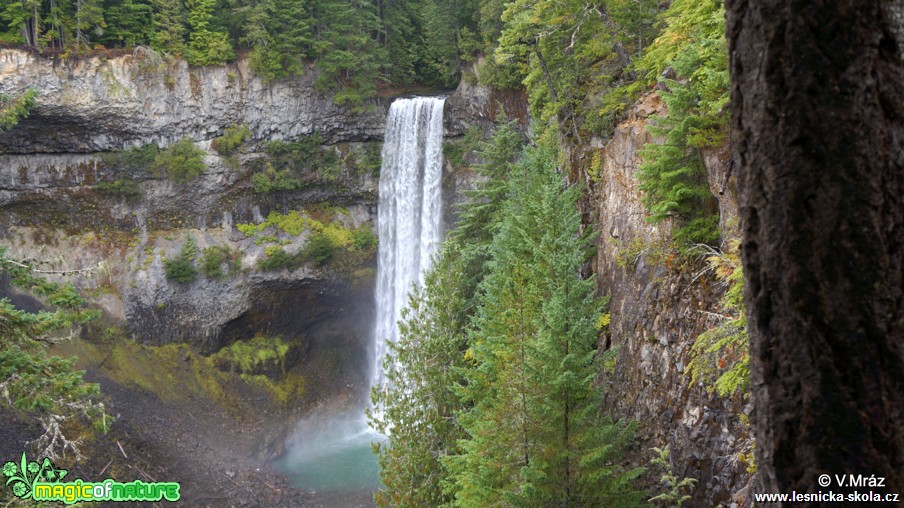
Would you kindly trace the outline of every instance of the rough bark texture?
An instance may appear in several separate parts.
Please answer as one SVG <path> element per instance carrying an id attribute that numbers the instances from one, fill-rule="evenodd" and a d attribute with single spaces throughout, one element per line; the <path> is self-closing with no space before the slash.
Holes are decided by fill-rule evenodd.
<path id="1" fill-rule="evenodd" d="M 901 299 L 904 286 L 904 28 L 904 1 L 865 2 L 849 0 L 728 0 L 727 7 L 732 80 L 732 148 L 737 167 L 751 341 L 752 381 L 759 474 L 766 490 L 774 492 L 840 491 L 833 475 L 831 490 L 817 484 L 819 474 L 859 474 L 886 477 L 885 488 L 868 489 L 879 493 L 904 492 L 904 306 Z"/>

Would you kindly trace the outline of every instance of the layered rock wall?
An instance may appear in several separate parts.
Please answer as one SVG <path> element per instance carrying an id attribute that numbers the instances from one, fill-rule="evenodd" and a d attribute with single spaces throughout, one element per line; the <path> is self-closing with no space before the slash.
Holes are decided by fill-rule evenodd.
<path id="1" fill-rule="evenodd" d="M 748 428 L 739 419 L 744 401 L 738 398 L 727 401 L 709 393 L 701 386 L 691 386 L 687 370 L 691 348 L 697 336 L 714 325 L 711 312 L 718 312 L 718 302 L 726 288 L 715 277 L 702 258 L 688 261 L 674 254 L 669 245 L 671 231 L 669 222 L 649 223 L 636 176 L 642 146 L 652 140 L 647 128 L 648 117 L 666 112 L 657 95 L 651 94 L 642 99 L 602 148 L 600 173 L 593 190 L 600 234 L 596 267 L 601 294 L 610 295 L 611 324 L 604 348 L 617 348 L 615 367 L 607 379 L 606 405 L 615 416 L 638 421 L 638 440 L 631 455 L 638 464 L 648 465 L 652 456 L 651 448 L 669 446 L 674 474 L 699 480 L 691 503 L 695 506 L 727 505 L 750 477 L 738 456 L 749 444 Z M 736 235 L 736 203 L 724 150 L 717 150 L 705 156 L 712 190 L 720 202 L 724 239 Z"/>

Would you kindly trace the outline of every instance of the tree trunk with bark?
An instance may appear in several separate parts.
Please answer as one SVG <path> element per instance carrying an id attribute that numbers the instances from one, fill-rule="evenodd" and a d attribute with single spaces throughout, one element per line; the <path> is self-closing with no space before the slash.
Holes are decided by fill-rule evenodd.
<path id="1" fill-rule="evenodd" d="M 858 490 L 904 494 L 904 236 L 904 0 L 727 0 L 732 110 L 732 151 L 737 167 L 751 346 L 751 383 L 759 476 L 767 492 L 839 492 L 836 473 L 885 476 L 885 487 Z M 829 488 L 817 482 L 820 474 L 832 474 Z"/>

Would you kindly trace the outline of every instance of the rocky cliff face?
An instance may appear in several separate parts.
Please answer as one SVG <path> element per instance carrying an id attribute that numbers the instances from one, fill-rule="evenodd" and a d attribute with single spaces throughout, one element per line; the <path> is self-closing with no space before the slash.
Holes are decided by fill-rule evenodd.
<path id="1" fill-rule="evenodd" d="M 686 370 L 691 346 L 698 335 L 713 325 L 710 317 L 725 289 L 701 260 L 686 263 L 669 252 L 670 223 L 648 224 L 635 174 L 640 162 L 638 150 L 652 139 L 646 128 L 648 116 L 664 113 L 664 108 L 656 94 L 643 98 L 602 149 L 602 165 L 594 190 L 600 235 L 596 265 L 601 293 L 611 295 L 611 322 L 605 348 L 617 348 L 616 364 L 607 381 L 607 405 L 615 415 L 639 422 L 638 440 L 633 456 L 638 463 L 649 464 L 651 447 L 670 446 L 672 467 L 676 476 L 699 479 L 691 504 L 701 506 L 727 505 L 750 477 L 737 457 L 747 447 L 748 429 L 740 422 L 743 400 L 725 400 L 706 392 L 701 386 L 691 386 Z M 736 235 L 736 204 L 724 151 L 715 151 L 705 156 L 713 193 L 720 200 L 724 238 Z"/>
<path id="2" fill-rule="evenodd" d="M 229 125 L 244 124 L 250 128 L 253 140 L 292 139 L 315 132 L 320 133 L 327 144 L 382 139 L 386 113 L 391 97 L 373 99 L 360 111 L 335 105 L 329 93 L 318 91 L 314 86 L 317 71 L 313 65 L 307 66 L 303 75 L 267 83 L 252 73 L 246 58 L 225 66 L 189 67 L 184 60 L 165 60 L 152 51 L 138 48 L 129 53 L 110 58 L 98 56 L 60 61 L 42 58 L 24 50 L 0 49 L 0 94 L 13 95 L 33 87 L 40 91 L 39 104 L 32 114 L 0 139 L 0 153 L 77 153 L 96 152 L 150 143 L 167 144 L 187 136 L 199 141 L 218 137 Z M 470 124 L 493 120 L 500 104 L 509 110 L 510 116 L 523 117 L 526 113 L 525 104 L 512 94 L 503 94 L 465 84 L 450 97 L 445 117 L 447 135 L 460 135 Z"/>
<path id="3" fill-rule="evenodd" d="M 314 70 L 310 66 L 302 76 L 266 83 L 250 71 L 246 59 L 230 65 L 191 68 L 182 60 L 166 61 L 153 52 L 139 48 L 128 54 L 112 58 L 94 57 L 56 62 L 22 50 L 3 50 L 0 54 L 0 93 L 9 94 L 32 87 L 40 91 L 39 107 L 13 131 L 0 138 L 0 153 L 95 152 L 154 142 L 166 144 L 187 136 L 199 141 L 221 135 L 224 128 L 234 124 L 247 124 L 256 140 L 293 139 L 301 135 L 320 131 L 327 143 L 381 138 L 385 111 L 379 102 L 369 111 L 358 114 L 334 105 L 328 95 L 314 89 Z"/>
<path id="4" fill-rule="evenodd" d="M 54 61 L 20 50 L 0 50 L 0 94 L 17 94 L 33 86 L 40 91 L 37 109 L 0 138 L 0 243 L 15 256 L 48 261 L 55 271 L 91 270 L 74 279 L 104 310 L 111 320 L 125 324 L 134 338 L 151 345 L 187 341 L 204 352 L 213 352 L 232 342 L 261 333 L 284 336 L 307 351 L 312 347 L 359 352 L 346 357 L 366 356 L 371 322 L 374 260 L 350 269 L 318 268 L 309 263 L 297 269 L 259 270 L 257 264 L 275 244 L 291 253 L 304 248 L 310 234 L 288 235 L 270 227 L 263 235 L 279 239 L 272 245 L 239 232 L 238 224 L 259 224 L 272 212 L 328 209 L 345 228 L 364 227 L 376 219 L 377 175 L 354 164 L 352 155 L 379 149 L 390 98 L 375 98 L 362 112 L 336 106 L 328 94 L 315 90 L 313 66 L 302 76 L 266 83 L 251 73 L 246 60 L 220 67 L 190 68 L 182 60 L 167 61 L 141 47 L 123 56 Z M 252 167 L 266 141 L 291 140 L 316 132 L 338 162 L 330 176 L 311 168 L 301 171 L 301 189 L 256 193 L 251 183 Z M 188 136 L 205 152 L 205 171 L 196 179 L 180 184 L 145 170 L 128 170 L 109 160 L 108 151 L 154 143 L 164 146 Z M 199 252 L 214 245 L 236 253 L 239 270 L 224 278 L 199 277 L 192 283 L 180 283 L 166 278 L 165 261 L 174 258 L 189 237 Z M 493 119 L 495 103 L 473 102 L 466 95 L 478 95 L 478 89 L 453 94 L 446 109 L 447 136 L 460 135 L 470 124 Z M 252 134 L 236 158 L 224 158 L 211 149 L 211 140 L 236 123 L 247 125 Z M 366 383 L 370 362 L 351 359 L 351 379 Z M 128 194 L 111 191 L 108 185 L 124 177 L 135 182 L 135 190 Z M 454 202 L 459 179 L 449 176 L 446 193 Z"/>

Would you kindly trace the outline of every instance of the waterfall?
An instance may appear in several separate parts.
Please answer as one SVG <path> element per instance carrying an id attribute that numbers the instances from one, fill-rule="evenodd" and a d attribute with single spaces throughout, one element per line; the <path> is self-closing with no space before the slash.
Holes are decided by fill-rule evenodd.
<path id="1" fill-rule="evenodd" d="M 390 106 L 385 133 L 379 187 L 378 220 L 379 249 L 376 294 L 376 320 L 373 339 L 374 347 L 373 367 L 370 385 L 375 386 L 386 382 L 381 363 L 387 349 L 387 344 L 398 339 L 398 321 L 408 301 L 408 293 L 414 284 L 423 284 L 425 272 L 429 269 L 433 255 L 441 239 L 441 200 L 443 109 L 445 98 L 421 98 L 398 99 Z"/>

